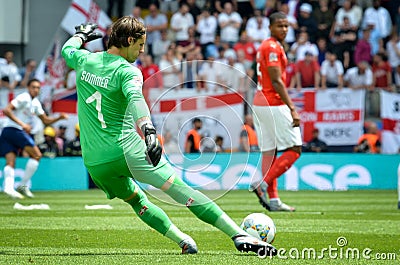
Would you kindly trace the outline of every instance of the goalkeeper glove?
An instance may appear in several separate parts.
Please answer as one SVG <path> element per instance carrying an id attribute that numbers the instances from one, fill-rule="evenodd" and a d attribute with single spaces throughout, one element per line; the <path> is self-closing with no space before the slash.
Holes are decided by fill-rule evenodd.
<path id="1" fill-rule="evenodd" d="M 83 24 L 76 26 L 75 27 L 76 32 L 75 32 L 74 36 L 82 39 L 83 44 L 99 38 L 102 38 L 102 34 L 98 32 L 94 32 L 94 30 L 98 27 L 97 24 L 93 23 L 85 23 L 87 24 Z"/>
<path id="2" fill-rule="evenodd" d="M 162 148 L 158 140 L 157 136 L 156 131 L 153 125 L 149 123 L 143 125 L 141 129 L 144 135 L 147 148 L 146 153 L 150 161 L 153 165 L 153 166 L 157 166 L 161 158 L 162 152 Z"/>

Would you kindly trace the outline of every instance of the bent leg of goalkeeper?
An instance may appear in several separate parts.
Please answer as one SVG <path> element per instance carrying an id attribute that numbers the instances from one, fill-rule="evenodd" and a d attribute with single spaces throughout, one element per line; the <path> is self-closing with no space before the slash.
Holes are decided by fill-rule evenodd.
<path id="1" fill-rule="evenodd" d="M 131 194 L 132 195 L 124 200 L 131 205 L 134 211 L 139 217 L 143 221 L 151 227 L 163 235 L 177 243 L 182 249 L 182 254 L 193 254 L 197 253 L 197 248 L 196 244 L 192 238 L 188 235 L 179 230 L 171 221 L 165 212 L 160 208 L 149 201 L 147 197 L 141 189 L 136 185 L 135 192 Z"/>
<path id="2" fill-rule="evenodd" d="M 177 202 L 184 205 L 201 220 L 216 227 L 231 238 L 244 233 L 242 229 L 214 202 L 202 193 L 190 187 L 174 174 L 172 174 L 160 189 L 162 190 Z"/>
<path id="3" fill-rule="evenodd" d="M 120 160 L 100 165 L 92 166 L 86 166 L 95 184 L 106 193 L 107 197 L 110 199 L 117 197 L 129 204 L 140 219 L 152 228 L 177 243 L 182 249 L 182 253 L 188 253 L 192 254 L 197 253 L 197 247 L 192 238 L 178 229 L 171 221 L 167 215 L 162 209 L 150 202 L 145 194 L 137 184 L 133 180 L 128 168 L 123 160 Z"/>
<path id="4" fill-rule="evenodd" d="M 163 191 L 177 202 L 188 207 L 190 211 L 194 213 L 199 219 L 216 227 L 230 237 L 239 251 L 249 252 L 250 251 L 257 253 L 261 250 L 266 251 L 267 255 L 276 255 L 277 251 L 274 247 L 247 234 L 216 204 L 206 196 L 200 192 L 193 189 L 176 176 L 175 172 L 171 165 L 167 162 L 165 158 L 162 158 L 159 164 L 155 167 L 146 162 L 144 157 L 136 157 L 137 163 L 129 163 L 134 161 L 129 159 L 128 165 L 132 174 L 137 181 L 151 185 Z"/>
<path id="5" fill-rule="evenodd" d="M 210 199 L 200 192 L 193 189 L 177 177 L 174 170 L 163 156 L 156 168 L 149 164 L 141 154 L 136 155 L 132 152 L 128 158 L 128 166 L 131 173 L 138 182 L 149 184 L 165 192 L 174 200 L 180 204 L 185 205 L 201 220 L 214 226 L 221 230 L 231 238 L 243 232 L 243 230 Z"/>
<path id="6" fill-rule="evenodd" d="M 191 188 L 174 174 L 172 174 L 160 188 L 162 190 L 170 196 L 176 201 L 181 204 L 185 204 L 189 209 L 192 212 L 201 220 L 214 226 L 226 234 L 232 239 L 237 250 L 244 252 L 254 252 L 258 254 L 263 253 L 272 256 L 277 254 L 277 250 L 271 245 L 265 242 L 259 240 L 245 233 L 225 212 L 221 210 L 219 206 L 202 193 Z"/>

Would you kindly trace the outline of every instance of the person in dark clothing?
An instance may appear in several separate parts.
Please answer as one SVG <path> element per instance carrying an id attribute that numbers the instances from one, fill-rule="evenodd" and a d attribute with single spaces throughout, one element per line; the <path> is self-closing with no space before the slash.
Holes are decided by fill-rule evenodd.
<path id="1" fill-rule="evenodd" d="M 202 128 L 202 123 L 201 119 L 195 117 L 192 121 L 193 127 L 187 134 L 186 138 L 185 147 L 185 153 L 199 153 L 200 151 L 200 146 L 201 136 L 198 131 Z"/>
<path id="2" fill-rule="evenodd" d="M 118 19 L 124 15 L 124 6 L 125 0 L 108 0 L 107 14 L 111 19 L 113 16 L 113 11 L 116 6 L 117 10 L 117 14 L 116 15 Z"/>
<path id="3" fill-rule="evenodd" d="M 299 32 L 304 32 L 305 30 L 308 34 L 311 42 L 315 44 L 316 38 L 316 34 L 314 34 L 318 31 L 316 19 L 312 16 L 312 7 L 311 5 L 307 3 L 303 3 L 300 7 L 300 11 L 298 21 L 298 26 Z"/>
<path id="4" fill-rule="evenodd" d="M 57 144 L 55 140 L 56 133 L 54 128 L 53 128 L 49 126 L 44 129 L 44 135 L 45 141 L 42 143 L 38 145 L 38 147 L 43 156 L 43 157 L 54 158 L 58 156 L 60 156 L 60 151 Z"/>
<path id="5" fill-rule="evenodd" d="M 316 153 L 322 152 L 326 152 L 328 151 L 328 147 L 327 144 L 323 141 L 319 139 L 319 131 L 316 127 L 313 131 L 313 138 L 305 145 L 304 150 L 306 152 L 318 152 Z"/>
<path id="6" fill-rule="evenodd" d="M 81 146 L 80 141 L 80 129 L 79 124 L 76 124 L 75 127 L 75 138 L 72 140 L 66 143 L 65 152 L 64 156 L 82 156 Z"/>

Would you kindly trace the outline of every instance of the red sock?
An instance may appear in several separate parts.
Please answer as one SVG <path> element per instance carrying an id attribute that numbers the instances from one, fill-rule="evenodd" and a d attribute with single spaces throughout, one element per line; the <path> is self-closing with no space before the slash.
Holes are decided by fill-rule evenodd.
<path id="1" fill-rule="evenodd" d="M 264 181 L 270 186 L 274 185 L 273 184 L 273 180 L 276 179 L 288 170 L 293 164 L 300 156 L 300 154 L 296 152 L 291 150 L 286 150 L 280 157 L 276 159 L 275 160 L 272 165 L 266 176 L 264 176 Z"/>
<path id="2" fill-rule="evenodd" d="M 269 198 L 270 199 L 279 198 L 277 186 L 277 179 L 275 179 L 272 181 L 272 185 L 268 185 L 267 191 Z"/>
<path id="3" fill-rule="evenodd" d="M 9 92 L 8 97 L 8 102 L 11 102 L 14 98 L 14 93 L 13 92 Z"/>

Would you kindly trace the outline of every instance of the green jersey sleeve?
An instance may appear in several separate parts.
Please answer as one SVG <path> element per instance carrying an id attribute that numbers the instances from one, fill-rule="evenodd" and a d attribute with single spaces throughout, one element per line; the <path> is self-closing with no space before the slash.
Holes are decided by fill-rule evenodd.
<path id="1" fill-rule="evenodd" d="M 143 76 L 140 70 L 137 68 L 129 65 L 128 68 L 124 71 L 124 75 L 122 79 L 122 90 L 126 98 L 128 99 L 130 111 L 132 114 L 135 123 L 140 119 L 144 117 L 150 118 L 150 112 L 142 93 L 143 81 Z"/>
<path id="2" fill-rule="evenodd" d="M 76 69 L 76 67 L 78 63 L 79 58 L 84 58 L 82 57 L 91 52 L 88 51 L 83 49 L 80 49 L 81 43 L 79 39 L 77 38 L 72 37 L 63 45 L 62 50 L 62 55 L 66 61 L 67 65 L 71 68 Z"/>

